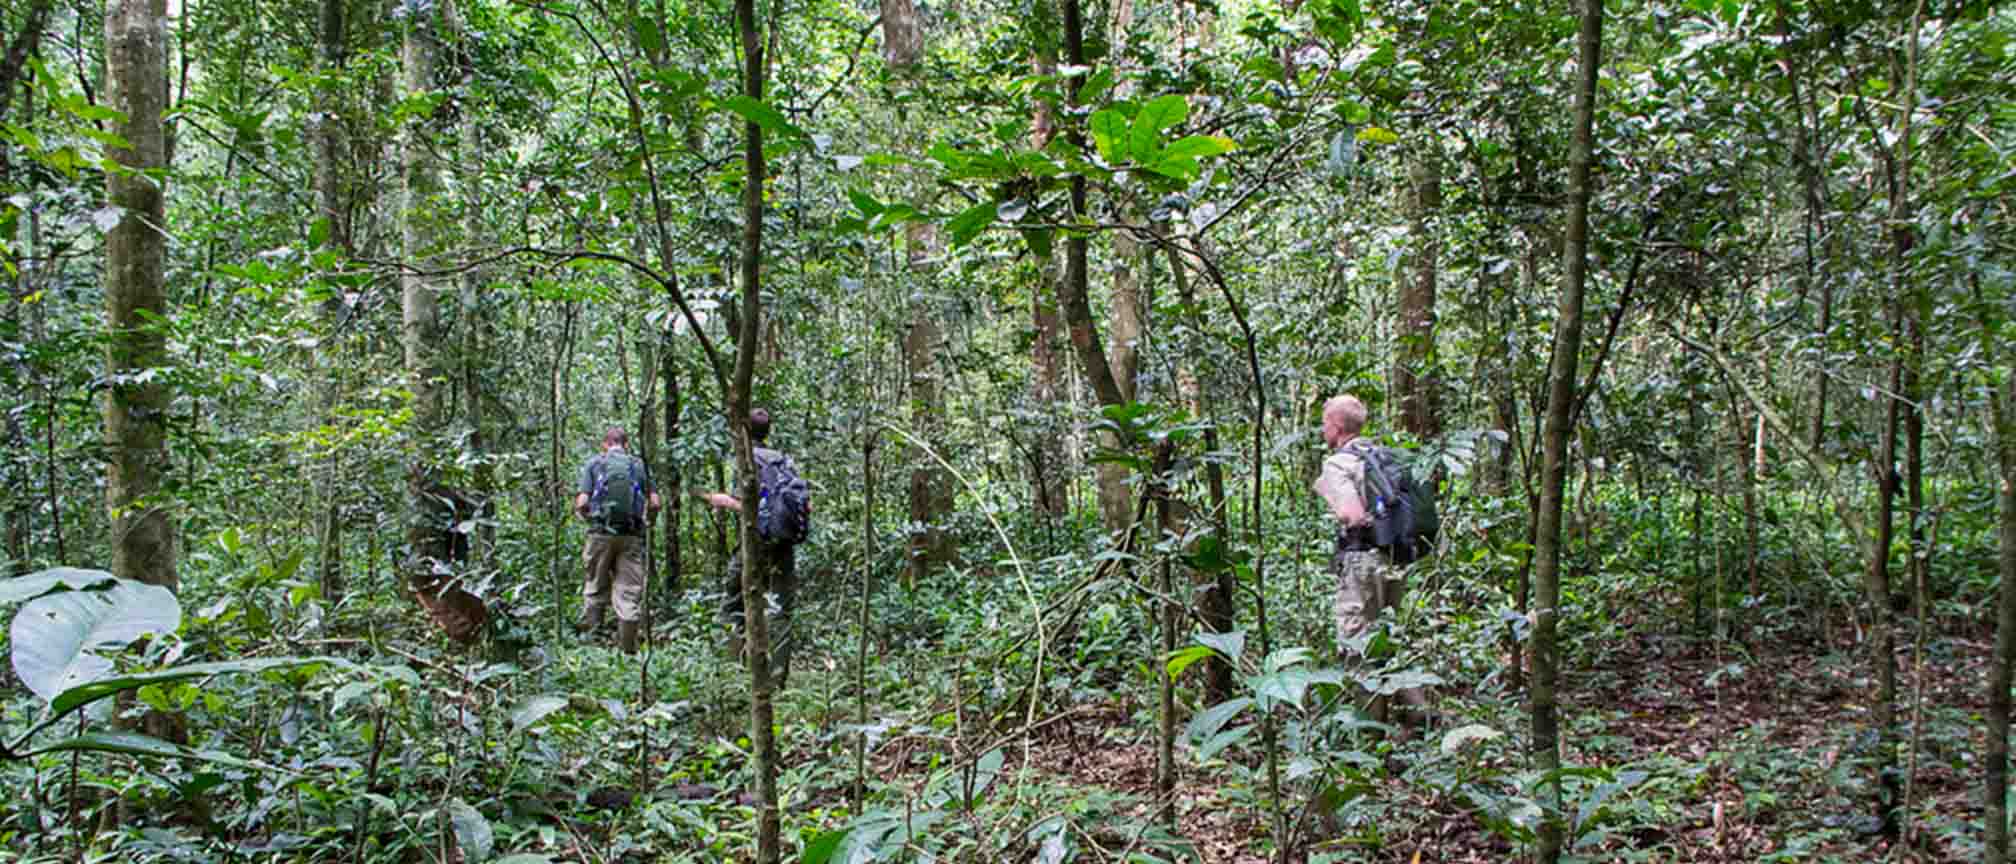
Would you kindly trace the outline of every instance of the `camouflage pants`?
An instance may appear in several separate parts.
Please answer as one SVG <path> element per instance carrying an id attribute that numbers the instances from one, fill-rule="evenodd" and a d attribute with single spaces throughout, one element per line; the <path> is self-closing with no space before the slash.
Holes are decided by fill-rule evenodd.
<path id="1" fill-rule="evenodd" d="M 1337 641 L 1341 651 L 1350 640 L 1366 634 L 1384 610 L 1397 608 L 1404 592 L 1401 570 L 1388 564 L 1380 553 L 1374 550 L 1338 551 L 1333 557 L 1331 568 L 1337 579 L 1337 591 L 1334 603 Z"/>
<path id="2" fill-rule="evenodd" d="M 1362 649 L 1349 647 L 1354 639 L 1362 639 L 1372 628 L 1382 614 L 1396 614 L 1405 592 L 1404 569 L 1391 565 L 1379 552 L 1372 550 L 1337 551 L 1333 556 L 1331 568 L 1338 585 L 1334 603 L 1338 647 L 1348 668 L 1359 669 L 1367 664 Z M 1429 701 L 1421 688 L 1407 688 L 1397 693 L 1403 702 L 1416 708 L 1426 709 Z M 1362 705 L 1380 722 L 1387 720 L 1388 710 L 1386 697 L 1368 697 Z"/>

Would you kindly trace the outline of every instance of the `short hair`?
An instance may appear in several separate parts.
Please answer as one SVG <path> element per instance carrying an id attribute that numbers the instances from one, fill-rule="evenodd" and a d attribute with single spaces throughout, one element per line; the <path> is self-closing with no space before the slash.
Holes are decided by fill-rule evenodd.
<path id="1" fill-rule="evenodd" d="M 627 447 L 629 443 L 629 436 L 623 428 L 616 426 L 608 426 L 605 431 L 602 440 L 604 447 L 612 444 Z"/>
<path id="2" fill-rule="evenodd" d="M 1368 419 L 1368 410 L 1362 401 L 1350 394 L 1333 395 L 1323 406 L 1323 416 L 1326 423 L 1334 416 L 1341 431 L 1355 435 L 1362 431 Z"/>
<path id="3" fill-rule="evenodd" d="M 771 417 L 768 411 L 762 408 L 755 408 L 750 413 L 748 420 L 750 437 L 757 442 L 766 442 L 769 433 L 771 424 Z"/>

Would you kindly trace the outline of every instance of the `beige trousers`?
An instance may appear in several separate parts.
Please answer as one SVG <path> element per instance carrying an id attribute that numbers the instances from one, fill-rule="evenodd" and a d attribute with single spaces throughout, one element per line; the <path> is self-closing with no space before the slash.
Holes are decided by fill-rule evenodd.
<path id="1" fill-rule="evenodd" d="M 584 600 L 584 619 L 594 622 L 601 620 L 602 610 L 613 604 L 618 620 L 628 622 L 641 620 L 646 587 L 646 577 L 643 559 L 644 538 L 619 535 L 591 533 L 587 539 L 582 556 L 586 572 L 582 593 Z"/>

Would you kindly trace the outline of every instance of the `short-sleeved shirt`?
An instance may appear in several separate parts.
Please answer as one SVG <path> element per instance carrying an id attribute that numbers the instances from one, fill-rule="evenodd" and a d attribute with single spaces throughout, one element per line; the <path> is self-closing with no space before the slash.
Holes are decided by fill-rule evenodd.
<path id="1" fill-rule="evenodd" d="M 628 454 L 619 448 L 595 455 L 584 464 L 579 474 L 577 492 L 584 495 L 594 496 L 595 478 L 601 466 L 611 459 L 620 458 L 635 460 L 641 480 L 641 493 L 647 498 L 656 493 L 654 481 L 644 460 Z"/>
<path id="2" fill-rule="evenodd" d="M 1365 464 L 1363 455 L 1351 448 L 1348 443 L 1331 454 L 1324 462 L 1315 489 L 1325 501 L 1334 519 L 1345 498 L 1355 500 L 1365 514 L 1362 521 L 1356 525 L 1342 525 L 1340 520 L 1340 528 L 1364 527 L 1370 525 L 1372 520 L 1365 493 Z"/>

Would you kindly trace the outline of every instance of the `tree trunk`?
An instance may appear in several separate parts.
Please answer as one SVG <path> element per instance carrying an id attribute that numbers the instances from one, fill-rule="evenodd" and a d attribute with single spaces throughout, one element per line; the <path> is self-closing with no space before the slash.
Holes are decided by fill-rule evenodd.
<path id="1" fill-rule="evenodd" d="M 951 536 L 944 522 L 953 509 L 952 479 L 925 446 L 910 447 L 909 505 L 911 530 L 906 581 L 912 585 L 952 558 Z M 935 294 L 920 287 L 912 292 L 912 318 L 904 338 L 904 350 L 913 432 L 918 440 L 934 447 L 944 440 L 944 406 L 938 372 L 937 352 L 944 337 L 928 298 Z M 943 250 L 936 227 L 918 222 L 907 230 L 907 258 L 912 277 L 922 283 L 932 279 L 933 261 Z"/>
<path id="2" fill-rule="evenodd" d="M 1424 442 L 1440 434 L 1439 402 L 1434 375 L 1438 243 L 1432 223 L 1442 204 L 1440 161 L 1434 146 L 1424 146 L 1411 168 L 1409 201 L 1410 229 L 1413 236 L 1412 272 L 1402 277 L 1399 301 L 1399 342 L 1392 381 L 1399 400 L 1400 425 L 1411 437 Z"/>
<path id="3" fill-rule="evenodd" d="M 1099 338 L 1088 298 L 1088 238 L 1080 234 L 1067 239 L 1065 277 L 1060 287 L 1060 301 L 1071 340 L 1098 402 L 1103 406 L 1121 405 L 1125 402 Z M 1079 0 L 1062 0 L 1067 64 L 1082 68 L 1086 63 L 1083 42 L 1083 27 Z M 1070 220 L 1075 223 L 1089 221 L 1086 178 L 1075 174 L 1070 181 Z M 1073 76 L 1067 86 L 1067 103 L 1073 110 L 1081 106 L 1080 91 L 1084 76 Z M 1083 122 L 1073 122 L 1068 125 L 1068 136 L 1074 146 L 1084 149 Z"/>
<path id="4" fill-rule="evenodd" d="M 327 93 L 319 99 L 320 106 L 313 132 L 318 155 L 314 178 L 320 217 L 328 222 L 331 246 L 349 254 L 350 231 L 342 194 L 343 134 L 338 97 Z M 320 554 L 318 580 L 324 601 L 333 607 L 343 599 L 346 589 L 343 573 L 342 526 L 340 516 L 340 460 L 334 451 L 317 473 L 319 506 L 317 531 Z M 342 367 L 339 332 L 344 312 L 344 299 L 341 291 L 333 291 L 320 308 L 325 335 L 316 355 L 324 368 L 317 377 L 318 413 L 323 423 L 332 423 L 341 392 L 340 379 Z M 324 75 L 340 75 L 346 61 L 344 0 L 321 0 L 319 36 L 320 60 Z"/>
<path id="5" fill-rule="evenodd" d="M 1046 239 L 1035 257 L 1035 285 L 1032 291 L 1031 310 L 1034 333 L 1031 351 L 1030 400 L 1040 413 L 1032 447 L 1031 492 L 1039 510 L 1054 517 L 1067 512 L 1065 446 L 1057 408 L 1064 393 L 1062 387 L 1065 362 L 1060 353 L 1061 324 L 1055 299 L 1059 288 L 1058 260 Z M 1050 144 L 1057 125 L 1049 104 L 1038 99 L 1031 128 L 1031 148 L 1040 152 Z M 1056 74 L 1055 56 L 1041 48 L 1032 62 L 1039 77 Z M 1037 27 L 1047 27 L 1051 20 L 1049 2 L 1036 3 Z"/>
<path id="6" fill-rule="evenodd" d="M 2005 392 L 1993 402 L 2000 473 L 1999 493 L 2000 531 L 1999 571 L 2000 585 L 1995 645 L 1989 668 L 1987 725 L 1983 795 L 1986 830 L 1986 861 L 1990 864 L 2006 864 L 2009 860 L 2009 815 L 2007 808 L 2012 669 L 2016 662 L 2016 363 L 2005 364 Z"/>
<path id="7" fill-rule="evenodd" d="M 923 49 L 923 34 L 914 0 L 880 0 L 885 64 L 893 70 L 907 70 L 918 62 Z"/>
<path id="8" fill-rule="evenodd" d="M 475 639 L 488 617 L 481 600 L 460 587 L 458 564 L 467 559 L 467 543 L 459 544 L 453 530 L 460 510 L 471 502 L 447 486 L 438 438 L 446 418 L 443 405 L 437 278 L 424 274 L 438 268 L 439 229 L 444 217 L 440 211 L 441 169 L 431 150 L 433 118 L 411 118 L 404 132 L 401 157 L 403 196 L 400 213 L 406 268 L 402 274 L 402 342 L 407 389 L 413 394 L 411 429 L 414 441 L 407 472 L 406 572 L 415 597 L 448 636 L 462 642 Z M 409 97 L 433 90 L 443 21 L 453 14 L 446 3 L 433 15 L 416 15 L 408 21 L 402 53 L 402 86 Z"/>
<path id="9" fill-rule="evenodd" d="M 742 192 L 741 317 L 733 379 L 728 398 L 729 427 L 736 452 L 740 479 L 742 568 L 741 573 L 746 642 L 744 650 L 751 683 L 750 736 L 754 764 L 752 781 L 758 810 L 756 864 L 779 864 L 781 851 L 780 818 L 777 785 L 778 766 L 766 601 L 762 577 L 770 565 L 756 531 L 759 482 L 748 425 L 762 312 L 761 295 L 765 169 L 762 127 L 752 120 L 744 123 L 744 175 Z M 764 45 L 758 33 L 754 0 L 735 0 L 734 6 L 744 62 L 742 71 L 744 96 L 762 101 L 764 88 Z"/>
<path id="10" fill-rule="evenodd" d="M 163 119 L 168 97 L 165 72 L 167 41 L 165 0 L 111 0 L 104 13 L 107 104 L 123 115 L 111 130 L 131 146 L 108 148 L 108 154 L 123 170 L 107 173 L 107 203 L 121 213 L 117 225 L 106 234 L 107 376 L 112 383 L 102 401 L 107 461 L 106 494 L 111 516 L 112 572 L 120 577 L 173 588 L 178 585 L 174 529 L 169 520 L 170 505 L 156 497 L 169 466 L 166 438 L 170 394 L 159 376 L 142 374 L 169 364 L 162 322 L 169 317 L 164 281 L 165 245 L 165 190 L 152 176 L 167 169 L 167 145 Z"/>
<path id="11" fill-rule="evenodd" d="M 1236 573 L 1227 566 L 1212 573 L 1197 574 L 1197 615 L 1204 628 L 1213 633 L 1230 633 L 1235 626 Z M 1207 453 L 1218 453 L 1219 441 L 1215 419 L 1206 407 L 1202 386 L 1194 369 L 1185 364 L 1178 370 L 1178 388 L 1189 412 L 1204 424 L 1202 449 Z M 1204 467 L 1208 508 L 1214 536 L 1220 543 L 1230 543 L 1231 537 L 1227 516 L 1227 501 L 1223 467 L 1216 459 L 1206 462 Z M 1206 704 L 1219 704 L 1234 698 L 1236 684 L 1233 665 L 1215 652 L 1206 661 Z M 1182 257 L 1173 246 L 1167 249 L 1173 284 L 1181 301 L 1191 310 L 1201 309 Z M 1204 332 L 1202 312 L 1193 312 L 1192 323 L 1199 333 Z M 1200 249 L 1205 249 L 1203 238 L 1196 238 Z"/>
<path id="12" fill-rule="evenodd" d="M 1578 81 L 1570 159 L 1569 209 L 1555 340 L 1549 367 L 1549 382 L 1540 503 L 1536 519 L 1533 643 L 1532 729 L 1535 769 L 1544 774 L 1561 767 L 1561 744 L 1556 702 L 1559 661 L 1556 628 L 1560 598 L 1561 525 L 1567 468 L 1568 425 L 1575 398 L 1586 274 L 1594 112 L 1600 61 L 1603 13 L 1601 0 L 1583 0 L 1580 11 Z M 1537 858 L 1543 864 L 1558 862 L 1562 851 L 1562 824 L 1550 818 L 1540 824 Z M 1558 779 L 1549 786 L 1550 805 L 1561 813 L 1561 791 Z"/>
<path id="13" fill-rule="evenodd" d="M 667 596 L 676 596 L 681 589 L 683 566 L 680 529 L 684 496 L 679 462 L 670 457 L 680 434 L 681 396 L 675 352 L 669 346 L 662 353 L 660 377 L 663 385 L 664 439 L 666 458 L 660 469 L 662 473 L 661 488 L 672 490 L 672 494 L 664 495 L 665 513 L 661 520 L 663 532 L 664 585 L 660 590 Z"/>
<path id="14" fill-rule="evenodd" d="M 1141 244 L 1124 230 L 1113 234 L 1114 257 L 1111 305 L 1109 311 L 1109 342 L 1106 355 L 1111 365 L 1111 374 L 1121 404 L 1134 401 L 1136 397 L 1136 380 L 1139 370 L 1139 342 L 1146 328 L 1146 314 L 1134 265 L 1141 257 Z M 1103 523 L 1109 535 L 1117 536 L 1128 528 L 1134 516 L 1133 493 L 1127 483 L 1130 472 L 1123 463 L 1101 462 L 1096 465 L 1098 497 Z M 1101 432 L 1099 438 L 1102 448 L 1118 449 L 1125 445 L 1111 432 Z"/>

